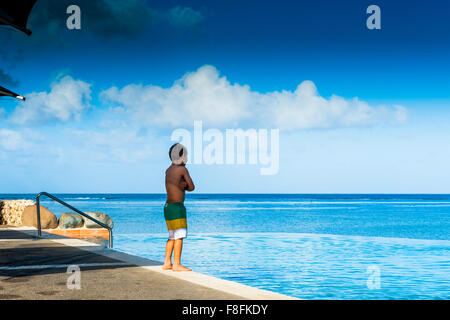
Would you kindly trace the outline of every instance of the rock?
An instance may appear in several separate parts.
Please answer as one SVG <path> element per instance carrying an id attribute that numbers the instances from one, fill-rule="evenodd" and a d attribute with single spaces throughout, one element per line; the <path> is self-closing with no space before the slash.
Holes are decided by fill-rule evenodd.
<path id="1" fill-rule="evenodd" d="M 22 225 L 22 215 L 24 210 L 26 206 L 33 205 L 36 203 L 31 200 L 0 200 L 0 224 L 5 225 L 9 225 L 18 226 Z"/>
<path id="2" fill-rule="evenodd" d="M 84 220 L 82 216 L 78 214 L 70 212 L 62 213 L 60 217 L 59 218 L 58 226 L 60 229 L 64 229 L 79 228 L 83 226 L 84 222 Z"/>
<path id="3" fill-rule="evenodd" d="M 55 214 L 50 211 L 46 207 L 40 206 L 41 228 L 44 229 L 52 229 L 58 227 L 58 222 Z M 31 206 L 27 206 L 24 210 L 22 217 L 22 225 L 24 226 L 37 227 L 37 221 L 36 204 Z"/>
<path id="4" fill-rule="evenodd" d="M 112 228 L 113 228 L 114 224 L 112 220 L 107 214 L 95 212 L 84 212 L 88 215 Z M 86 228 L 101 228 L 103 227 L 99 225 L 93 221 L 87 218 L 84 218 Z"/>

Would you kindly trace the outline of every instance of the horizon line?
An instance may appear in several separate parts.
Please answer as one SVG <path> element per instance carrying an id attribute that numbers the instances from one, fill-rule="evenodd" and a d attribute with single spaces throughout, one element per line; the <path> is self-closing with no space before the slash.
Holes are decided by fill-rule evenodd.
<path id="1" fill-rule="evenodd" d="M 193 195 L 449 195 L 450 197 L 450 193 L 193 193 Z M 133 195 L 166 195 L 166 193 L 138 193 L 100 192 L 52 192 L 51 194 L 67 195 L 80 194 L 89 194 L 94 195 L 98 194 Z M 27 192 L 23 193 L 1 193 L 0 191 L 0 195 L 21 195 L 40 194 Z"/>

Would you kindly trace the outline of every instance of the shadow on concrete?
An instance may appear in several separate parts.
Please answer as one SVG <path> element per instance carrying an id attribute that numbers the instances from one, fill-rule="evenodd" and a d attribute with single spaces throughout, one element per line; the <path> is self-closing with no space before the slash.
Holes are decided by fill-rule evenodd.
<path id="1" fill-rule="evenodd" d="M 4 279 L 1 281 L 14 281 L 14 278 L 24 277 L 47 274 L 66 273 L 68 265 L 79 265 L 81 271 L 91 270 L 112 269 L 116 269 L 134 266 L 150 266 L 161 265 L 161 263 L 143 258 L 137 257 L 113 250 L 108 249 L 104 246 L 70 246 L 50 240 L 57 239 L 69 239 L 66 237 L 43 232 L 43 237 L 38 239 L 36 230 L 15 230 L 0 228 L 0 277 L 7 277 L 11 279 Z M 88 264 L 99 264 L 101 265 L 90 266 Z M 116 259 L 110 256 L 119 257 L 121 259 Z M 61 268 L 57 265 L 65 265 Z"/>
<path id="2" fill-rule="evenodd" d="M 0 283 L 3 282 L 7 283 L 20 282 L 20 278 L 52 274 L 64 274 L 68 271 L 66 267 L 59 268 L 37 269 L 15 270 L 0 270 L 0 277 L 6 277 L 0 281 Z M 119 269 L 127 267 L 131 267 L 135 265 L 127 264 L 112 266 L 84 266 L 80 267 L 80 272 L 87 271 L 96 270 Z"/>
<path id="3" fill-rule="evenodd" d="M 80 265 L 81 270 L 113 269 L 133 266 L 133 264 L 128 263 L 78 248 L 49 243 L 44 244 L 40 243 L 30 246 L 29 241 L 18 241 L 12 242 L 0 242 L 0 276 L 13 277 L 19 277 L 66 272 L 67 267 L 51 267 L 57 265 Z M 105 266 L 83 266 L 83 264 L 106 264 Z M 37 266 L 42 266 L 42 268 L 36 269 L 31 269 Z M 107 264 L 116 263 L 121 265 L 107 265 Z M 25 268 L 30 266 L 30 270 Z M 50 267 L 45 268 L 46 264 Z M 8 243 L 8 247 L 4 246 Z"/>

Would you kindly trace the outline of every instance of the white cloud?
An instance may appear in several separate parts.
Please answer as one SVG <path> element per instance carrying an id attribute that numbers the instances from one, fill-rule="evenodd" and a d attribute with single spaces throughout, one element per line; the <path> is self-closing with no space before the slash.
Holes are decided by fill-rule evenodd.
<path id="1" fill-rule="evenodd" d="M 40 124 L 50 122 L 66 122 L 73 119 L 78 119 L 83 111 L 88 108 L 91 100 L 91 93 L 90 84 L 79 80 L 75 80 L 69 76 L 64 77 L 52 83 L 50 92 L 34 92 L 27 95 L 27 100 L 18 106 L 11 117 L 11 121 L 16 124 L 25 125 Z"/>
<path id="2" fill-rule="evenodd" d="M 168 11 L 167 16 L 168 21 L 175 26 L 185 27 L 188 26 L 194 26 L 199 24 L 205 19 L 202 13 L 191 9 L 193 8 L 176 6 Z"/>
<path id="3" fill-rule="evenodd" d="M 52 158 L 53 154 L 46 145 L 42 143 L 45 139 L 41 133 L 31 130 L 27 128 L 19 130 L 14 130 L 3 128 L 0 131 L 0 162 L 2 165 L 6 163 L 8 167 L 13 164 L 18 165 L 25 164 L 36 160 L 38 154 L 48 158 Z"/>
<path id="4" fill-rule="evenodd" d="M 0 129 L 0 148 L 10 151 L 14 151 L 23 148 L 25 142 L 22 136 L 19 132 L 7 129 Z"/>
<path id="5" fill-rule="evenodd" d="M 103 99 L 120 105 L 130 112 L 135 120 L 148 125 L 156 125 L 161 127 L 191 125 L 194 120 L 202 120 L 211 125 L 224 125 L 236 122 L 251 115 L 249 107 L 253 101 L 253 95 L 249 87 L 236 84 L 232 85 L 225 77 L 219 77 L 217 70 L 210 66 L 205 66 L 194 72 L 186 74 L 171 87 L 166 89 L 151 85 L 145 86 L 132 84 L 120 89 L 113 87 L 101 93 Z"/>
<path id="6" fill-rule="evenodd" d="M 38 161 L 50 161 L 54 163 L 63 163 L 81 161 L 87 163 L 134 163 L 151 160 L 152 146 L 157 143 L 157 139 L 147 134 L 146 130 L 137 129 L 126 126 L 119 127 L 114 128 L 83 130 L 66 129 L 58 128 L 51 133 L 44 134 L 27 128 L 19 128 L 18 130 L 0 129 L 0 163 L 7 161 L 12 161 L 23 164 Z"/>
<path id="7" fill-rule="evenodd" d="M 288 130 L 320 128 L 362 126 L 373 125 L 383 123 L 395 124 L 404 122 L 406 117 L 406 109 L 401 106 L 371 106 L 367 103 L 356 98 L 348 99 L 334 95 L 327 99 L 318 94 L 315 84 L 310 81 L 303 81 L 295 91 L 288 91 L 261 93 L 251 90 L 248 85 L 233 84 L 229 82 L 225 76 L 220 76 L 216 68 L 212 66 L 203 66 L 194 72 L 188 73 L 168 88 L 150 85 L 131 84 L 121 88 L 113 87 L 101 93 L 102 99 L 122 108 L 133 117 L 134 121 L 151 126 L 168 127 L 191 126 L 194 120 L 202 120 L 207 126 L 232 126 L 241 125 L 246 122 L 253 124 L 275 127 Z"/>
<path id="8" fill-rule="evenodd" d="M 288 130 L 316 128 L 343 127 L 348 127 L 374 125 L 381 123 L 388 123 L 395 124 L 405 122 L 406 110 L 403 106 L 395 106 L 391 107 L 383 106 L 371 106 L 366 102 L 362 101 L 357 98 L 347 99 L 334 95 L 327 99 L 319 95 L 315 84 L 311 81 L 303 81 L 294 92 L 288 91 L 276 92 L 260 95 L 260 106 L 262 114 L 272 119 L 275 126 Z"/>
<path id="9" fill-rule="evenodd" d="M 151 154 L 150 139 L 144 135 L 140 135 L 138 130 L 127 127 L 99 131 L 95 130 L 71 130 L 69 133 L 74 149 L 78 156 L 91 161 L 100 162 L 105 162 L 134 163 L 145 160 L 148 160 Z"/>

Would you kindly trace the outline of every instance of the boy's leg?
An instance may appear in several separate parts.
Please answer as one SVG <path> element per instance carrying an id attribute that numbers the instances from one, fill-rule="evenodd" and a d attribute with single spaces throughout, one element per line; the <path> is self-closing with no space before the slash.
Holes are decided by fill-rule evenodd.
<path id="1" fill-rule="evenodd" d="M 166 270 L 168 269 L 172 269 L 172 261 L 171 263 L 172 252 L 174 248 L 174 244 L 175 240 L 172 240 L 168 239 L 166 245 L 165 260 L 164 264 L 162 268 Z"/>
<path id="2" fill-rule="evenodd" d="M 174 271 L 191 271 L 191 269 L 183 266 L 182 264 L 181 266 L 181 255 L 182 249 L 183 239 L 176 239 L 174 245 L 174 261 L 172 269 Z"/>

